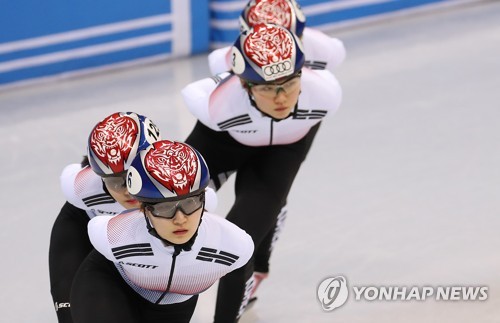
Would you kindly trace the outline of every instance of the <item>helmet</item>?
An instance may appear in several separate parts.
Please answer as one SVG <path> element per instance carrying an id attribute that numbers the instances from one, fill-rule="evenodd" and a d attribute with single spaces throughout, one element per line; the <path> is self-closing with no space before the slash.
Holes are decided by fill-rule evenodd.
<path id="1" fill-rule="evenodd" d="M 301 42 L 296 35 L 285 28 L 277 25 L 269 24 L 257 24 L 247 31 L 240 34 L 233 46 L 231 50 L 232 62 L 232 71 L 241 78 L 253 83 L 264 83 L 273 81 L 299 72 L 303 66 L 305 60 Z"/>
<path id="2" fill-rule="evenodd" d="M 149 119 L 141 115 L 131 112 L 117 112 L 110 115 L 101 121 L 94 127 L 89 136 L 88 143 L 88 156 L 91 168 L 98 175 L 104 177 L 124 172 L 129 168 L 133 159 L 139 150 L 143 149 L 160 139 L 160 132 L 156 125 Z"/>
<path id="3" fill-rule="evenodd" d="M 293 32 L 299 37 L 301 37 L 306 23 L 306 18 L 299 5 L 295 0 L 250 0 L 241 14 L 239 19 L 241 32 L 249 29 L 256 24 L 261 23 L 270 23 L 282 26 Z"/>
<path id="4" fill-rule="evenodd" d="M 132 162 L 127 174 L 127 187 L 130 194 L 139 201 L 156 203 L 171 200 L 177 200 L 202 193 L 208 185 L 210 178 L 209 170 L 203 158 L 200 153 L 190 146 L 184 143 L 166 140 L 162 140 L 155 143 L 146 149 L 139 152 Z"/>

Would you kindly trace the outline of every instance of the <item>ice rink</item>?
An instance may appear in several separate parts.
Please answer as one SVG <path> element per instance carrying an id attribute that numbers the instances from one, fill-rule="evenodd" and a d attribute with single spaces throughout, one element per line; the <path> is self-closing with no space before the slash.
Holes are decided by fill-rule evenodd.
<path id="1" fill-rule="evenodd" d="M 344 90 L 344 100 L 338 113 L 325 121 L 289 195 L 289 216 L 282 236 L 273 255 L 270 278 L 261 285 L 258 303 L 243 316 L 242 323 L 334 322 L 363 323 L 394 322 L 450 322 L 500 322 L 500 3 L 494 1 L 402 18 L 336 32 L 347 48 L 347 60 L 338 68 L 337 76 Z M 135 111 L 151 117 L 169 139 L 184 140 L 195 123 L 184 105 L 179 92 L 188 83 L 209 75 L 205 54 L 186 59 L 0 92 L 0 170 L 0 189 L 2 204 L 0 303 L 2 322 L 37 323 L 57 322 L 48 285 L 48 250 L 51 227 L 64 201 L 59 185 L 59 174 L 66 164 L 78 162 L 85 153 L 87 136 L 97 121 L 115 111 Z M 488 286 L 487 301 L 437 301 L 431 297 L 424 301 L 377 301 L 357 300 L 352 292 L 346 304 L 330 312 L 323 311 L 316 295 L 318 286 L 324 278 L 345 275 L 349 286 Z M 215 292 L 213 288 L 201 295 L 192 323 L 204 323 L 212 321 Z M 233 198 L 232 180 L 219 193 L 219 209 L 222 216 Z"/>

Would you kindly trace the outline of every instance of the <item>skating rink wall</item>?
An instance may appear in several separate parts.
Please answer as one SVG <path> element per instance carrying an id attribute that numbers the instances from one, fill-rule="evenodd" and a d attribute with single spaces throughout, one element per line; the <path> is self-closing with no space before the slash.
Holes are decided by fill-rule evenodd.
<path id="1" fill-rule="evenodd" d="M 189 55 L 195 53 L 206 51 L 209 45 L 209 31 L 206 27 L 209 23 L 208 0 L 123 0 L 119 1 L 111 0 L 18 0 L 2 2 L 0 13 L 0 86 L 53 76 L 71 74 L 75 72 L 102 70 L 103 68 L 120 67 L 140 62 L 145 62 Z"/>
<path id="2" fill-rule="evenodd" d="M 413 12 L 428 10 L 435 10 L 440 8 L 472 2 L 476 2 L 481 0 L 297 0 L 307 18 L 307 26 L 326 31 L 360 24 L 385 19 L 399 15 L 406 15 Z M 211 34 L 210 44 L 212 48 L 218 48 L 231 44 L 237 36 L 239 32 L 239 24 L 238 17 L 248 1 L 228 0 L 210 1 L 211 18 L 210 20 Z"/>
<path id="3" fill-rule="evenodd" d="M 3 2 L 0 14 L 0 89 L 82 74 L 195 54 L 232 43 L 238 33 L 238 16 L 248 0 L 150 0 L 146 1 L 124 0 L 118 2 L 110 0 L 19 0 Z M 323 30 L 331 30 L 337 27 L 362 23 L 367 21 L 385 19 L 389 16 L 423 8 L 428 10 L 446 5 L 453 5 L 481 0 L 300 0 L 300 4 L 307 17 L 307 25 Z"/>

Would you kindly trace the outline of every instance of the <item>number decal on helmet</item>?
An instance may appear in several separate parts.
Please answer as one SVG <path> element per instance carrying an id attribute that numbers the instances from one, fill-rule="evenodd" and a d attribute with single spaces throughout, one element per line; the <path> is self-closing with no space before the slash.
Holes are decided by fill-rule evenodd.
<path id="1" fill-rule="evenodd" d="M 160 137 L 160 133 L 159 129 L 150 119 L 146 118 L 145 123 L 146 133 L 146 137 L 147 141 L 151 144 L 161 139 Z"/>

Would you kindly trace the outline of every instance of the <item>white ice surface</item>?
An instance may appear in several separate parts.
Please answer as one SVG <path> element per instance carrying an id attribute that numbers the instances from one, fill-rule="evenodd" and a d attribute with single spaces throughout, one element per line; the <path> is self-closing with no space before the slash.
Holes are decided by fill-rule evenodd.
<path id="1" fill-rule="evenodd" d="M 244 316 L 241 323 L 318 322 L 451 322 L 500 322 L 500 202 L 500 2 L 489 2 L 478 5 L 411 17 L 336 33 L 346 44 L 348 56 L 337 75 L 344 89 L 344 102 L 336 116 L 325 121 L 289 195 L 289 218 L 272 260 L 271 277 L 261 285 L 257 305 Z M 97 121 L 115 111 L 133 110 L 148 116 L 156 122 L 167 138 L 184 140 L 195 122 L 185 109 L 179 91 L 188 83 L 208 75 L 206 54 L 195 57 L 111 73 L 101 74 L 0 93 L 0 193 L 2 204 L 0 302 L 1 322 L 42 323 L 56 322 L 49 290 L 47 253 L 51 226 L 64 200 L 58 184 L 58 176 L 65 165 L 79 161 L 85 152 L 87 135 Z M 413 301 L 409 302 L 355 301 L 352 294 L 345 305 L 329 313 L 323 312 L 316 297 L 317 286 L 324 278 L 343 274 L 351 286 L 489 286 L 488 301 Z M 213 288 L 201 296 L 193 323 L 211 322 L 215 293 Z M 220 212 L 224 213 L 233 198 L 231 187 L 227 186 L 219 194 Z"/>

